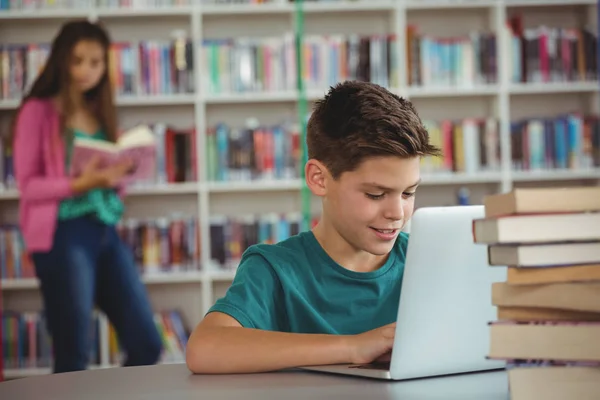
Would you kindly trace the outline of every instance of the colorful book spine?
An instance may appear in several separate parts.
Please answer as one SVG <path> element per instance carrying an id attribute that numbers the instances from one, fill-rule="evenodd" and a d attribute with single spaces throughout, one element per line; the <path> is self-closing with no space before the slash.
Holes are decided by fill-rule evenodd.
<path id="1" fill-rule="evenodd" d="M 593 81 L 598 79 L 598 33 L 583 27 L 574 27 L 570 28 L 541 26 L 529 28 L 524 27 L 522 16 L 518 15 L 510 19 L 507 23 L 508 36 L 510 41 L 509 64 L 510 68 L 509 77 L 513 83 L 537 83 L 587 81 Z"/>
<path id="2" fill-rule="evenodd" d="M 254 120 L 249 120 L 245 127 L 234 127 L 221 123 L 209 128 L 206 133 L 207 155 L 207 180 L 212 181 L 268 180 L 279 179 L 292 179 L 300 177 L 300 137 L 299 130 L 295 124 L 286 124 L 271 126 L 264 126 L 257 124 Z"/>
<path id="3" fill-rule="evenodd" d="M 175 215 L 169 217 L 147 220 L 127 219 L 120 222 L 117 227 L 120 237 L 132 252 L 136 264 L 141 274 L 146 275 L 196 271 L 200 270 L 200 259 L 201 255 L 200 242 L 200 233 L 197 218 L 192 216 L 185 216 Z"/>
<path id="4" fill-rule="evenodd" d="M 2 338 L 3 360 L 5 369 L 51 368 L 53 363 L 53 353 L 51 337 L 47 329 L 46 317 L 44 312 L 18 312 L 10 310 L 4 310 L 0 319 L 2 332 Z M 95 313 L 91 319 L 92 328 L 89 355 L 89 365 L 100 365 L 100 340 L 99 317 Z"/>
<path id="5" fill-rule="evenodd" d="M 211 215 L 209 223 L 211 244 L 210 255 L 211 263 L 219 268 L 229 270 L 235 269 L 245 250 L 253 245 L 262 243 L 271 244 L 278 243 L 290 237 L 299 233 L 302 219 L 300 213 L 293 212 L 284 214 L 272 213 L 257 215 L 252 214 L 235 216 Z M 319 217 L 315 216 L 312 220 L 312 225 L 316 224 Z"/>
<path id="6" fill-rule="evenodd" d="M 180 363 L 185 362 L 185 351 L 190 333 L 181 313 L 177 310 L 167 310 L 154 313 L 154 322 L 162 341 L 162 350 L 159 363 Z M 110 365 L 121 365 L 125 360 L 126 355 L 119 341 L 113 325 L 109 321 L 108 326 L 108 361 Z"/>
<path id="7" fill-rule="evenodd" d="M 0 279 L 14 279 L 35 278 L 35 273 L 33 263 L 29 253 L 26 251 L 22 235 L 17 226 L 0 226 Z"/>
<path id="8" fill-rule="evenodd" d="M 406 64 L 408 73 L 408 82 L 410 86 L 437 87 L 464 87 L 497 83 L 498 77 L 498 48 L 495 34 L 488 32 L 473 32 L 466 36 L 456 37 L 436 37 L 420 32 L 416 26 L 410 25 L 406 29 L 407 35 Z"/>
<path id="9" fill-rule="evenodd" d="M 149 40 L 132 43 L 128 42 L 113 42 L 109 51 L 109 73 L 115 94 L 123 96 L 167 95 L 191 93 L 195 92 L 193 49 L 191 40 L 183 37 L 172 40 Z M 0 99 L 20 99 L 31 86 L 43 67 L 49 55 L 49 44 L 0 45 Z"/>
<path id="10" fill-rule="evenodd" d="M 264 91 L 271 92 L 296 90 L 296 57 L 294 36 L 288 33 L 281 37 L 257 38 L 206 39 L 202 44 L 203 70 L 208 72 L 203 75 L 202 87 L 209 94 L 251 92 Z M 323 35 L 308 35 L 303 38 L 303 78 L 307 89 L 321 90 L 342 81 L 349 80 L 369 81 L 385 87 L 398 87 L 397 75 L 396 37 L 392 35 L 366 35 Z"/>
<path id="11" fill-rule="evenodd" d="M 511 122 L 511 141 L 512 169 L 518 171 L 553 170 L 584 170 L 600 168 L 600 125 L 598 116 L 584 116 L 577 114 L 567 114 L 554 118 L 537 118 Z"/>
<path id="12" fill-rule="evenodd" d="M 473 118 L 457 121 L 447 120 L 439 121 L 423 120 L 429 133 L 432 143 L 442 150 L 442 157 L 423 157 L 422 162 L 422 172 L 427 173 L 463 173 L 472 174 L 480 172 L 500 172 L 500 139 L 499 122 L 495 119 L 478 119 Z"/>

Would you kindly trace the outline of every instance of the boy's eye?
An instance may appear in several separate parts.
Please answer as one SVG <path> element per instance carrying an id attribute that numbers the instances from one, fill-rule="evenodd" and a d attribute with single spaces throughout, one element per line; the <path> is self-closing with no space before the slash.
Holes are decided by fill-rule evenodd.
<path id="1" fill-rule="evenodd" d="M 414 196 L 417 193 L 415 192 L 403 192 L 403 194 L 402 194 L 405 198 L 409 198 Z"/>
<path id="2" fill-rule="evenodd" d="M 380 194 L 372 194 L 366 193 L 366 196 L 370 199 L 374 200 L 378 200 L 384 197 L 384 193 Z"/>

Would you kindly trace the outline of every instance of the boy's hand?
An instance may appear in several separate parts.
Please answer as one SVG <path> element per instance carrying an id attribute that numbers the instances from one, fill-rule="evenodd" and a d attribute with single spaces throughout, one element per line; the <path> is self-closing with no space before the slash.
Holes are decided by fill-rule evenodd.
<path id="1" fill-rule="evenodd" d="M 393 345 L 395 333 L 396 322 L 376 329 L 348 337 L 349 343 L 350 358 L 352 364 L 364 364 L 371 363 L 375 361 L 383 361 L 389 358 Z"/>

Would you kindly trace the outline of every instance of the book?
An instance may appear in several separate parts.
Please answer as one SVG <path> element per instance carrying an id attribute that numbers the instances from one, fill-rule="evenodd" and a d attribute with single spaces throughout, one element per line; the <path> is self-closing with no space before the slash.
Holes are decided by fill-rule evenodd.
<path id="1" fill-rule="evenodd" d="M 556 267 L 595 264 L 600 264 L 600 242 L 577 242 L 573 243 L 512 244 L 492 245 L 488 246 L 488 260 L 490 265 L 495 266 L 509 266 L 523 268 L 533 268 L 538 269 L 546 267 Z"/>
<path id="2" fill-rule="evenodd" d="M 596 211 L 600 210 L 600 187 L 575 187 L 571 188 L 517 188 L 508 193 L 496 194 L 488 196 L 484 199 L 485 215 L 487 218 L 498 217 L 517 214 L 534 214 L 565 212 L 577 212 Z"/>
<path id="3" fill-rule="evenodd" d="M 154 177 L 156 166 L 156 150 L 155 137 L 152 130 L 147 126 L 143 125 L 139 125 L 121 134 L 116 143 L 88 138 L 75 138 L 71 163 L 71 174 L 75 176 L 79 175 L 91 159 L 96 156 L 100 156 L 100 168 L 106 167 L 127 159 L 131 159 L 134 164 L 132 171 L 126 176 L 125 181 L 130 182 L 141 180 L 148 180 Z"/>
<path id="4" fill-rule="evenodd" d="M 519 322 L 507 321 L 503 322 L 494 322 L 490 324 L 490 343 L 489 358 L 494 359 L 550 360 L 563 361 L 600 361 L 600 342 L 598 338 L 600 334 L 600 323 L 594 321 L 578 322 L 573 321 Z"/>
<path id="5" fill-rule="evenodd" d="M 501 321 L 515 321 L 519 322 L 548 321 L 596 321 L 600 322 L 600 312 L 592 312 L 564 310 L 548 308 L 530 307 L 497 306 L 497 319 Z"/>
<path id="6" fill-rule="evenodd" d="M 542 267 L 536 268 L 507 267 L 507 276 L 506 283 L 513 285 L 524 285 L 539 284 L 562 283 L 589 282 L 600 281 L 600 264 L 593 265 L 575 265 L 546 268 Z"/>
<path id="7" fill-rule="evenodd" d="M 514 215 L 502 217 L 477 219 L 473 221 L 473 235 L 476 243 L 495 244 L 563 243 L 573 241 L 593 241 L 600 240 L 600 213 L 560 213 L 556 214 L 542 214 Z"/>
<path id="8" fill-rule="evenodd" d="M 510 385 L 510 399 L 515 400 L 528 400 L 533 399 L 556 400 L 572 399 L 583 400 L 590 400 L 597 399 L 600 392 L 600 366 L 591 367 L 575 365 L 558 365 L 545 368 L 530 367 L 512 368 L 508 370 Z"/>
<path id="9" fill-rule="evenodd" d="M 496 306 L 544 308 L 588 312 L 600 312 L 600 283 L 596 282 L 574 283 L 564 283 L 521 285 L 512 285 L 505 282 L 496 282 L 492 284 L 492 304 Z"/>

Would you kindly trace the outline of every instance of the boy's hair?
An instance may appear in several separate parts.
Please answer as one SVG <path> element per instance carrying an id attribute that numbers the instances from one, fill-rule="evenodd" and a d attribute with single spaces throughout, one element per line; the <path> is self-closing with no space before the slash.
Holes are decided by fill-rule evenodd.
<path id="1" fill-rule="evenodd" d="M 334 179 L 338 178 L 342 173 L 356 169 L 365 159 L 377 156 L 394 156 L 405 158 L 430 155 L 439 156 L 440 150 L 429 143 L 429 136 L 412 103 L 375 84 L 361 81 L 346 81 L 331 88 L 324 98 L 317 101 L 307 126 L 307 137 L 308 157 L 322 162 L 328 169 Z"/>

